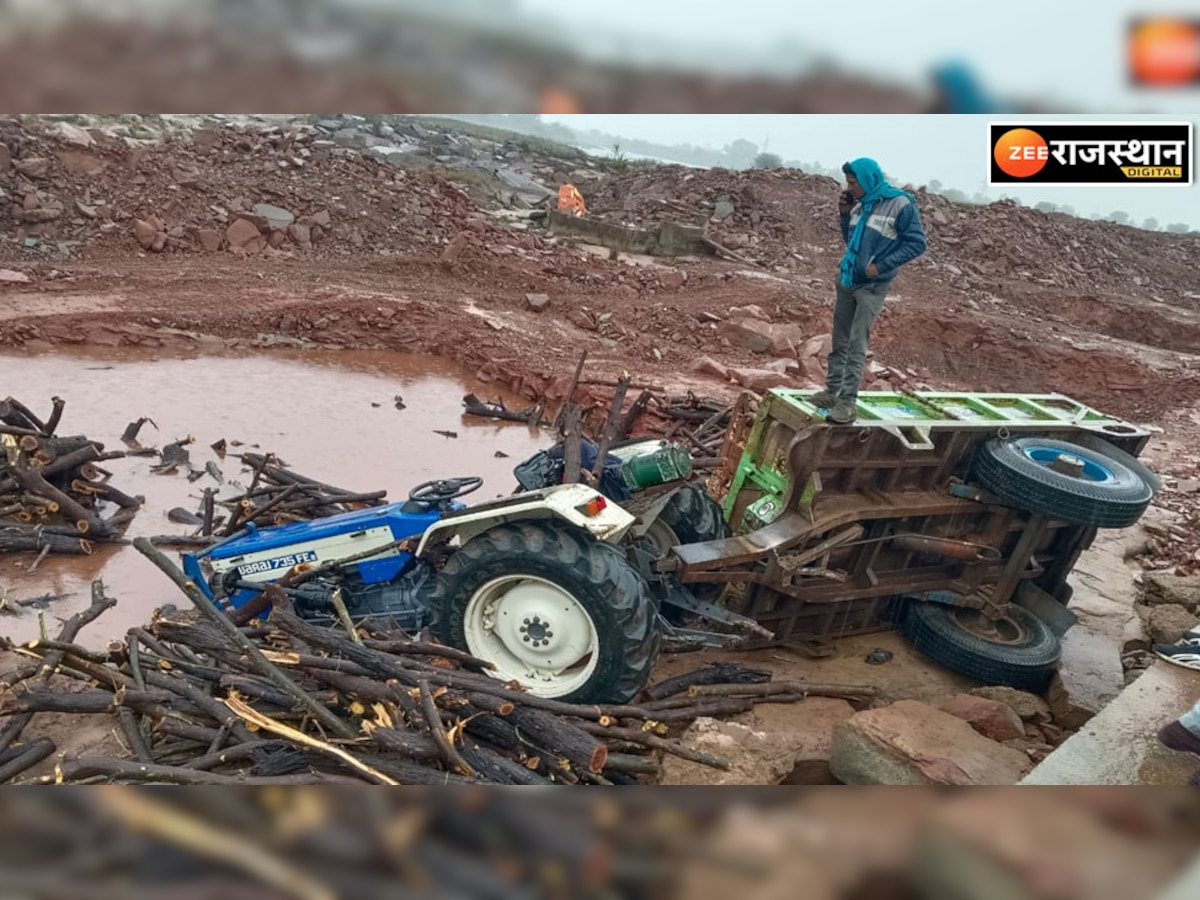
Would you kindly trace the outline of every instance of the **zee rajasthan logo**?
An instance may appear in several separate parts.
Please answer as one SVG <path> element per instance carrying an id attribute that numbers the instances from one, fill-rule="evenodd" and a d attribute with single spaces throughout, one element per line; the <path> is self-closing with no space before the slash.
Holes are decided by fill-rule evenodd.
<path id="1" fill-rule="evenodd" d="M 989 123 L 989 185 L 1032 183 L 1044 185 L 1191 184 L 1193 164 L 1193 130 L 1191 122 L 1087 122 Z"/>

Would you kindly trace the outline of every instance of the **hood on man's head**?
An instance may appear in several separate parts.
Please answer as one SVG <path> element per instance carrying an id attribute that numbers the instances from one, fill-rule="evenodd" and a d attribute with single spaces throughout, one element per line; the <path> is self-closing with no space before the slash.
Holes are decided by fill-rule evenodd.
<path id="1" fill-rule="evenodd" d="M 887 181 L 881 168 L 873 158 L 862 157 L 843 164 L 843 172 L 854 176 L 865 192 L 869 195 L 880 185 Z"/>

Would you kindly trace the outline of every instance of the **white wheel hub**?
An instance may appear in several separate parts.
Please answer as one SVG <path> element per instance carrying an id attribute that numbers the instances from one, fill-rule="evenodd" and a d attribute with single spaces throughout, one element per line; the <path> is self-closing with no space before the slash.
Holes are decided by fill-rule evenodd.
<path id="1" fill-rule="evenodd" d="M 467 649 L 471 654 L 494 664 L 495 669 L 488 673 L 502 680 L 518 680 L 534 695 L 552 698 L 566 695 L 584 685 L 592 675 L 598 662 L 599 639 L 593 620 L 579 601 L 569 592 L 548 580 L 529 575 L 506 575 L 491 580 L 476 591 L 465 609 L 464 626 Z"/>

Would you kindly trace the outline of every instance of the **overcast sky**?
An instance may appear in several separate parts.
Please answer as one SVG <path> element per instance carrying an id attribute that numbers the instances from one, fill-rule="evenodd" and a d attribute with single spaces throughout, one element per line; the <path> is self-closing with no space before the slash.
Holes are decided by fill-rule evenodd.
<path id="1" fill-rule="evenodd" d="M 580 130 L 595 128 L 621 136 L 671 144 L 687 143 L 718 148 L 742 137 L 787 159 L 797 159 L 836 168 L 848 159 L 871 155 L 894 179 L 919 185 L 938 179 L 945 189 L 957 188 L 971 195 L 983 189 L 995 198 L 1008 194 L 1031 206 L 1042 200 L 1074 206 L 1079 215 L 1106 214 L 1124 209 L 1138 224 L 1150 217 L 1158 219 L 1161 228 L 1175 221 L 1200 230 L 1200 186 L 1193 177 L 1192 186 L 1134 185 L 1083 187 L 985 187 L 989 160 L 987 124 L 994 116 L 827 115 L 545 115 L 545 121 L 558 121 Z M 1200 134 L 1200 116 L 1163 115 L 1159 116 L 1123 116 L 1119 119 L 1191 121 Z M 1071 116 L 1021 117 L 1022 122 L 1061 120 L 1115 120 L 1117 116 Z"/>
<path id="2" fill-rule="evenodd" d="M 618 33 L 630 41 L 656 40 L 684 46 L 702 44 L 712 49 L 709 59 L 720 60 L 722 49 L 763 53 L 783 45 L 797 48 L 797 67 L 805 63 L 803 49 L 827 55 L 840 64 L 884 80 L 920 84 L 932 63 L 954 57 L 970 60 L 990 92 L 1033 99 L 1052 108 L 1089 112 L 1200 111 L 1200 86 L 1179 90 L 1134 89 L 1127 83 L 1125 49 L 1128 21 L 1136 14 L 1200 14 L 1197 0 L 1172 0 L 1148 4 L 1131 0 L 1007 0 L 1002 4 L 967 3 L 960 0 L 860 0 L 852 5 L 837 3 L 799 3 L 792 0 L 616 0 L 517 0 L 521 9 L 570 25 L 583 44 L 598 42 L 598 35 Z"/>

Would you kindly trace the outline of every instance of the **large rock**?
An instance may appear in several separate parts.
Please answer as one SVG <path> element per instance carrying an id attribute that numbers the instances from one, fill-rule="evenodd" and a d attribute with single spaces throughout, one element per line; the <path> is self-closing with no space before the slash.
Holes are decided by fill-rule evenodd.
<path id="1" fill-rule="evenodd" d="M 1021 719 L 1011 707 L 1000 701 L 968 694 L 960 694 L 939 705 L 939 709 L 965 721 L 980 734 L 999 743 L 1010 740 L 1023 739 L 1025 735 L 1025 729 Z"/>
<path id="2" fill-rule="evenodd" d="M 470 242 L 470 237 L 468 233 L 464 231 L 457 234 L 446 246 L 441 252 L 439 260 L 441 266 L 449 270 L 454 267 L 462 253 L 468 246 Z"/>
<path id="3" fill-rule="evenodd" d="M 23 158 L 25 159 L 14 160 L 13 165 L 16 170 L 27 177 L 35 179 L 41 179 L 47 177 L 49 170 L 49 162 L 47 158 L 33 157 Z"/>
<path id="4" fill-rule="evenodd" d="M 709 357 L 703 356 L 695 360 L 691 365 L 692 371 L 712 375 L 723 380 L 727 379 L 729 374 L 729 369 L 725 366 Z"/>
<path id="5" fill-rule="evenodd" d="M 829 763 L 834 730 L 854 715 L 855 711 L 847 701 L 831 698 L 811 697 L 802 702 L 782 704 L 760 704 L 744 717 L 757 730 L 767 733 L 773 746 L 787 754 L 792 759 L 792 770 L 781 779 L 783 784 L 835 784 Z"/>
<path id="6" fill-rule="evenodd" d="M 210 252 L 215 252 L 220 250 L 222 241 L 222 236 L 218 230 L 209 228 L 203 228 L 197 230 L 195 234 L 196 238 L 204 250 Z"/>
<path id="7" fill-rule="evenodd" d="M 252 213 L 265 219 L 269 227 L 274 230 L 286 230 L 295 220 L 295 215 L 286 209 L 270 204 L 260 203 L 253 206 Z"/>
<path id="8" fill-rule="evenodd" d="M 969 695 L 998 701 L 1010 707 L 1022 721 L 1034 724 L 1043 724 L 1051 721 L 1051 712 L 1049 704 L 1042 698 L 1034 694 L 1005 686 L 983 686 L 969 690 Z"/>
<path id="9" fill-rule="evenodd" d="M 11 152 L 6 144 L 0 143 L 0 173 L 4 173 L 10 169 L 12 164 L 12 159 Z"/>
<path id="10" fill-rule="evenodd" d="M 1200 624 L 1200 619 L 1185 607 L 1178 604 L 1164 604 L 1151 608 L 1146 621 L 1147 631 L 1152 643 L 1171 644 L 1177 642 L 1184 633 Z"/>
<path id="11" fill-rule="evenodd" d="M 694 750 L 722 758 L 730 762 L 729 770 L 721 770 L 671 756 L 664 760 L 661 784 L 669 785 L 766 785 L 778 783 L 794 769 L 793 760 L 772 742 L 769 735 L 744 724 L 701 717 L 692 724 L 681 738 L 684 745 Z"/>
<path id="12" fill-rule="evenodd" d="M 1200 575 L 1179 576 L 1162 573 L 1146 573 L 1145 578 L 1145 602 L 1152 605 L 1169 604 L 1179 605 L 1194 613 L 1200 606 Z"/>
<path id="13" fill-rule="evenodd" d="M 799 349 L 798 356 L 802 359 L 815 358 L 824 366 L 827 362 L 829 355 L 832 351 L 832 334 L 822 334 L 807 339 Z"/>
<path id="14" fill-rule="evenodd" d="M 94 142 L 92 137 L 89 132 L 79 127 L 66 122 L 60 122 L 58 125 L 58 133 L 61 138 L 68 143 L 77 146 L 85 148 L 92 146 Z"/>
<path id="15" fill-rule="evenodd" d="M 139 219 L 134 219 L 133 224 L 133 231 L 136 239 L 143 248 L 148 250 L 152 248 L 158 231 L 153 224 L 145 220 Z"/>
<path id="16" fill-rule="evenodd" d="M 288 233 L 292 240 L 302 248 L 310 248 L 312 240 L 312 227 L 306 224 L 295 223 L 288 228 Z"/>
<path id="17" fill-rule="evenodd" d="M 797 386 L 795 380 L 789 376 L 769 369 L 747 368 L 729 368 L 728 374 L 735 382 L 757 393 L 763 393 L 775 387 L 793 388 Z"/>
<path id="18" fill-rule="evenodd" d="M 29 276 L 21 272 L 9 269 L 0 269 L 0 282 L 7 283 L 31 283 Z"/>
<path id="19" fill-rule="evenodd" d="M 666 289 L 677 289 L 683 286 L 687 277 L 685 272 L 677 269 L 668 269 L 660 272 L 658 277 L 660 285 Z"/>
<path id="20" fill-rule="evenodd" d="M 770 350 L 774 337 L 772 324 L 755 318 L 740 317 L 722 322 L 717 331 L 718 335 L 728 340 L 736 346 L 758 353 L 765 353 Z"/>
<path id="21" fill-rule="evenodd" d="M 982 736 L 963 720 L 917 701 L 903 700 L 886 707 L 857 713 L 834 731 L 830 763 L 833 775 L 846 784 L 918 785 L 1014 785 L 1031 768 L 1028 756 Z"/>
<path id="22" fill-rule="evenodd" d="M 226 239 L 231 250 L 237 252 L 253 255 L 260 253 L 267 244 L 267 240 L 253 223 L 244 218 L 238 217 L 226 230 Z"/>
<path id="23" fill-rule="evenodd" d="M 34 224 L 48 222 L 60 218 L 63 213 L 63 207 L 56 204 L 54 205 L 41 206 L 36 208 L 23 211 L 22 218 L 23 222 Z"/>
<path id="24" fill-rule="evenodd" d="M 203 151 L 215 149 L 221 145 L 221 138 L 218 130 L 204 128 L 206 129 L 198 129 L 192 132 L 192 139 L 194 146 Z"/>
<path id="25" fill-rule="evenodd" d="M 775 324 L 751 317 L 738 317 L 723 322 L 718 328 L 718 334 L 736 345 L 757 353 L 771 353 L 776 356 L 795 355 L 804 338 L 803 330 L 797 325 L 790 323 Z"/>
<path id="26" fill-rule="evenodd" d="M 828 763 L 834 729 L 855 713 L 846 701 L 827 698 L 811 698 L 797 704 L 762 704 L 746 717 L 746 722 L 697 719 L 681 738 L 684 744 L 696 750 L 726 759 L 732 766 L 727 772 L 669 755 L 664 761 L 662 783 L 673 785 L 761 785 L 787 783 L 832 783 Z"/>

